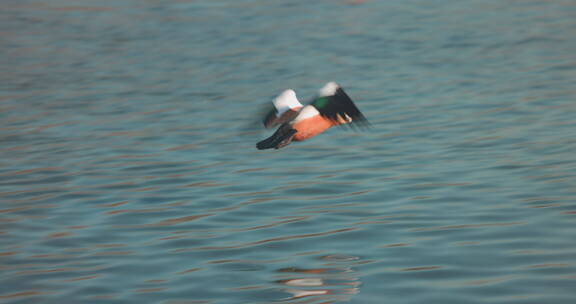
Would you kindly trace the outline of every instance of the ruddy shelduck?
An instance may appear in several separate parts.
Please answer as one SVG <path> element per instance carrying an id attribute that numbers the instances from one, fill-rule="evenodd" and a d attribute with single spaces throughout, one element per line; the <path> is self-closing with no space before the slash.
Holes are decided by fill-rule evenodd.
<path id="1" fill-rule="evenodd" d="M 362 126 L 367 126 L 368 122 L 364 116 L 358 109 L 350 98 L 340 86 L 334 82 L 330 82 L 320 89 L 318 96 L 309 105 L 303 106 L 298 100 L 293 90 L 286 90 L 273 100 L 274 109 L 267 114 L 263 122 L 264 126 L 268 128 L 281 124 L 281 125 L 273 135 L 268 138 L 257 143 L 257 148 L 261 150 L 273 148 L 278 149 L 283 147 L 294 141 L 303 141 L 313 137 L 321 133 L 334 126 L 349 124 L 358 124 Z"/>

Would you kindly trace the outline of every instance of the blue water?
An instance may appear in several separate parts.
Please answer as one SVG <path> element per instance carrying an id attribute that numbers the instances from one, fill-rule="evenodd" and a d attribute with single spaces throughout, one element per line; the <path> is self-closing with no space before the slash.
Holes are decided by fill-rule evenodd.
<path id="1" fill-rule="evenodd" d="M 0 19 L 0 303 L 400 303 L 576 303 L 576 261 L 576 2 L 569 0 L 395 0 L 383 1 L 321 0 L 317 1 L 213 0 L 189 1 L 91 0 L 3 0 Z M 357 133 L 337 127 L 313 139 L 278 150 L 257 151 L 253 145 L 271 133 L 253 126 L 263 105 L 283 89 L 292 88 L 306 101 L 327 81 L 339 81 L 372 124 L 372 130 Z"/>

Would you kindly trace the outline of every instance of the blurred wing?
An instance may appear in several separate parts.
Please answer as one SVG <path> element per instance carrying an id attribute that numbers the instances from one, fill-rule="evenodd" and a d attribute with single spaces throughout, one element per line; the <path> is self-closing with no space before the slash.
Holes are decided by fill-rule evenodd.
<path id="1" fill-rule="evenodd" d="M 276 122 L 268 120 L 274 119 L 276 111 L 275 107 L 268 102 L 255 106 L 256 110 L 253 112 L 248 114 L 240 125 L 238 131 L 243 135 L 250 135 L 250 136 L 261 133 L 263 130 L 262 125 L 266 126 Z"/>
<path id="2" fill-rule="evenodd" d="M 265 128 L 271 128 L 279 124 L 278 110 L 274 107 L 269 107 L 264 113 L 264 118 L 262 122 Z"/>

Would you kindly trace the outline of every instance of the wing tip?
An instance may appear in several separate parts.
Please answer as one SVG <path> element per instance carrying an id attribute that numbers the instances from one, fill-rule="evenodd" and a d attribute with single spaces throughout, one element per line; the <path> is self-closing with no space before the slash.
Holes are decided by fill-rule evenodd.
<path id="1" fill-rule="evenodd" d="M 333 81 L 331 81 L 327 83 L 319 90 L 319 96 L 322 97 L 326 97 L 335 95 L 339 88 L 340 89 L 341 89 L 340 85 Z"/>

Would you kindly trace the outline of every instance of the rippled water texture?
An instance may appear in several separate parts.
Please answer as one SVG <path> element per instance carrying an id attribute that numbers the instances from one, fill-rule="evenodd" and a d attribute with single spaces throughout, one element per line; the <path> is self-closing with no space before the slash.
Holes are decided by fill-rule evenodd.
<path id="1" fill-rule="evenodd" d="M 71 1 L 4 0 L 0 14 L 0 303 L 344 303 L 571 303 L 576 303 L 576 2 L 569 0 L 392 0 L 388 1 L 142 0 Z M 372 123 L 372 130 L 358 133 L 337 128 L 306 142 L 293 144 L 282 150 L 257 151 L 253 145 L 270 134 L 252 125 L 263 105 L 283 89 L 292 88 L 305 100 L 327 81 L 339 81 Z"/>

